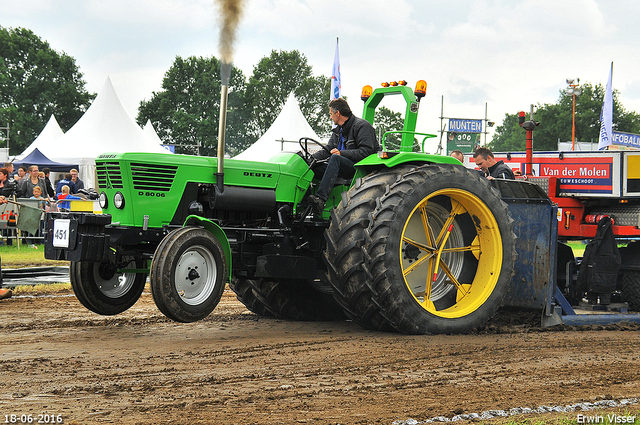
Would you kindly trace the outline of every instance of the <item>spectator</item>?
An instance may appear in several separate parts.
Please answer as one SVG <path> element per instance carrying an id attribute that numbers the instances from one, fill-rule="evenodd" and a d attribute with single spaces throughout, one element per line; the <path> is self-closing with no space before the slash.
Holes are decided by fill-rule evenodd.
<path id="1" fill-rule="evenodd" d="M 8 168 L 0 168 L 0 197 L 7 198 L 11 197 L 15 194 L 17 183 L 10 175 Z M 11 237 L 14 231 L 15 230 L 7 228 L 2 230 L 2 236 L 7 238 L 7 245 L 12 245 L 12 241 Z M 4 240 L 0 239 L 0 245 L 3 245 Z M 0 204 L 6 203 L 5 201 Z"/>
<path id="2" fill-rule="evenodd" d="M 6 168 L 0 168 L 0 196 L 7 197 L 7 198 L 15 194 L 16 188 L 16 183 L 14 179 L 9 176 L 9 170 Z"/>
<path id="3" fill-rule="evenodd" d="M 30 197 L 30 199 L 34 199 L 42 201 L 38 203 L 38 208 L 39 208 L 44 210 L 46 201 L 46 199 L 42 197 L 42 190 L 40 186 L 37 186 L 33 187 L 33 196 Z"/>
<path id="4" fill-rule="evenodd" d="M 457 159 L 462 163 L 464 163 L 464 156 L 462 152 L 462 151 L 456 149 L 456 150 L 451 151 L 450 156 Z"/>
<path id="5" fill-rule="evenodd" d="M 33 194 L 33 188 L 38 185 L 41 189 L 41 193 L 46 193 L 46 189 L 45 185 L 44 180 L 39 178 L 39 170 L 37 165 L 33 165 L 28 168 L 29 175 L 21 179 L 18 184 L 17 197 L 22 198 L 30 198 Z"/>
<path id="6" fill-rule="evenodd" d="M 482 169 L 485 173 L 485 176 L 489 179 L 499 178 L 506 179 L 516 179 L 510 167 L 505 164 L 502 160 L 496 161 L 493 153 L 487 148 L 481 147 L 476 150 L 474 154 L 474 158 L 476 165 Z"/>
<path id="7" fill-rule="evenodd" d="M 47 203 L 46 199 L 42 197 L 42 190 L 40 186 L 33 186 L 33 196 L 30 197 L 30 199 L 39 200 L 36 207 L 41 210 L 45 210 L 46 204 Z M 41 219 L 40 224 L 40 229 L 34 234 L 31 236 L 37 237 L 43 234 L 44 228 L 44 223 Z M 28 239 L 27 242 L 35 245 L 40 243 L 40 239 Z"/>
<path id="8" fill-rule="evenodd" d="M 61 192 L 57 195 L 58 200 L 63 200 L 72 195 L 70 193 L 70 187 L 67 185 L 65 185 L 61 187 Z"/>
<path id="9" fill-rule="evenodd" d="M 75 200 L 83 200 L 80 197 L 70 194 L 70 188 L 67 184 L 61 187 L 61 192 L 58 196 L 59 204 L 58 202 L 58 207 L 64 210 L 70 210 L 70 202 L 68 201 Z"/>
<path id="10" fill-rule="evenodd" d="M 27 173 L 27 168 L 24 166 L 20 166 L 17 171 L 17 173 L 18 174 L 14 175 L 14 179 L 17 181 L 21 180 Z"/>
<path id="11" fill-rule="evenodd" d="M 56 193 L 57 199 L 60 199 L 60 194 L 62 193 L 62 189 L 64 186 L 68 186 L 70 190 L 66 193 L 72 193 L 70 194 L 77 193 L 77 191 L 75 185 L 72 181 L 71 179 L 71 175 L 72 174 L 69 173 L 65 174 L 64 178 L 59 181 L 56 187 Z"/>
<path id="12" fill-rule="evenodd" d="M 12 162 L 5 162 L 4 164 L 4 168 L 5 168 L 8 170 L 9 176 L 13 178 L 14 170 L 14 166 Z"/>
<path id="13" fill-rule="evenodd" d="M 82 180 L 78 178 L 78 170 L 76 169 L 72 169 L 70 170 L 71 178 L 72 182 L 74 183 L 76 188 L 76 192 L 71 192 L 76 194 L 78 190 L 84 189 L 84 184 Z"/>
<path id="14" fill-rule="evenodd" d="M 12 291 L 9 289 L 2 289 L 2 280 L 1 263 L 0 265 L 0 299 L 4 299 L 9 298 L 12 296 Z M 4 178 L 3 183 L 6 179 L 7 174 L 8 176 L 8 171 L 6 174 L 3 172 L 8 170 L 6 168 L 2 168 L 1 170 L 0 168 L 0 174 L 4 175 Z M 7 201 L 5 197 L 4 196 L 0 196 L 0 204 L 5 204 Z"/>
<path id="15" fill-rule="evenodd" d="M 46 197 L 51 198 L 53 199 L 55 196 L 55 192 L 52 185 L 51 181 L 49 177 L 50 173 L 50 169 L 48 168 L 43 168 L 42 172 L 44 173 L 44 179 L 46 191 Z"/>

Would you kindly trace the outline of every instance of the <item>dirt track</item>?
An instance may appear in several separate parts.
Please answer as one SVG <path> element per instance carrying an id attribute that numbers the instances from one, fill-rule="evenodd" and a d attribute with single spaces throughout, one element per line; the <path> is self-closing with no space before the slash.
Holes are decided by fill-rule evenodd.
<path id="1" fill-rule="evenodd" d="M 0 301 L 1 321 L 0 421 L 10 414 L 32 414 L 36 421 L 40 414 L 62 415 L 64 423 L 176 424 L 387 424 L 412 418 L 421 422 L 437 416 L 452 417 L 456 414 L 545 405 L 563 405 L 601 399 L 639 398 L 640 394 L 640 334 L 636 325 L 594 329 L 543 330 L 537 327 L 537 315 L 502 316 L 478 334 L 459 336 L 409 336 L 366 331 L 352 323 L 307 323 L 258 318 L 239 304 L 228 290 L 217 309 L 205 321 L 189 324 L 171 323 L 158 312 L 148 292 L 130 311 L 115 317 L 100 317 L 83 308 L 73 296 L 49 298 L 16 298 Z"/>

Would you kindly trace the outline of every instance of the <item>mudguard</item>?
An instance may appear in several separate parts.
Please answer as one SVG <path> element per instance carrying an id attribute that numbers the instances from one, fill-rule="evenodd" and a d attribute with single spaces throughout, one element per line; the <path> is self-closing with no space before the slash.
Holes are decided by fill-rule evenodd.
<path id="1" fill-rule="evenodd" d="M 184 226 L 201 226 L 214 235 L 222 245 L 227 261 L 228 270 L 230 279 L 232 270 L 232 260 L 230 244 L 224 231 L 215 223 L 205 218 L 194 215 L 190 215 L 185 219 Z"/>

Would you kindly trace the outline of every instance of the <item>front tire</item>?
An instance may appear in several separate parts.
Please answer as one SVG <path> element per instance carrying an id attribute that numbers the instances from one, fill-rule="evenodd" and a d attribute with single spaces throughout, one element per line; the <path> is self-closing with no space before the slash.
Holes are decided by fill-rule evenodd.
<path id="1" fill-rule="evenodd" d="M 103 315 L 114 315 L 124 312 L 136 303 L 144 288 L 147 276 L 143 273 L 118 273 L 116 264 L 109 262 L 70 262 L 70 281 L 75 294 L 80 303 L 93 312 Z M 144 268 L 144 260 L 136 260 L 132 257 L 124 257 L 123 262 L 129 267 L 133 265 L 137 268 Z"/>
<path id="2" fill-rule="evenodd" d="M 151 292 L 155 303 L 162 313 L 173 320 L 180 322 L 192 322 L 203 319 L 210 314 L 220 301 L 228 275 L 227 262 L 222 245 L 212 234 L 203 228 L 193 227 L 183 227 L 172 232 L 164 238 L 157 248 L 151 264 L 150 273 Z"/>

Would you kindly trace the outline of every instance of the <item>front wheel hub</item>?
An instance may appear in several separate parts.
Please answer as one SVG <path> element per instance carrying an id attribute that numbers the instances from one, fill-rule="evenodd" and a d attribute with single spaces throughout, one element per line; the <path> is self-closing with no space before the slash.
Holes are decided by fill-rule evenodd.
<path id="1" fill-rule="evenodd" d="M 196 269 L 191 269 L 188 274 L 187 280 L 188 279 L 192 281 L 193 281 L 200 277 L 200 276 Z"/>
<path id="2" fill-rule="evenodd" d="M 100 277 L 104 280 L 111 280 L 115 275 L 117 271 L 117 268 L 115 264 L 110 262 L 104 262 L 99 265 L 98 269 L 98 273 Z"/>
<path id="3" fill-rule="evenodd" d="M 192 305 L 197 305 L 201 303 L 209 297 L 215 287 L 217 272 L 216 261 L 211 252 L 202 246 L 193 246 L 182 254 L 176 265 L 175 274 L 175 289 L 181 300 L 187 304 Z"/>

